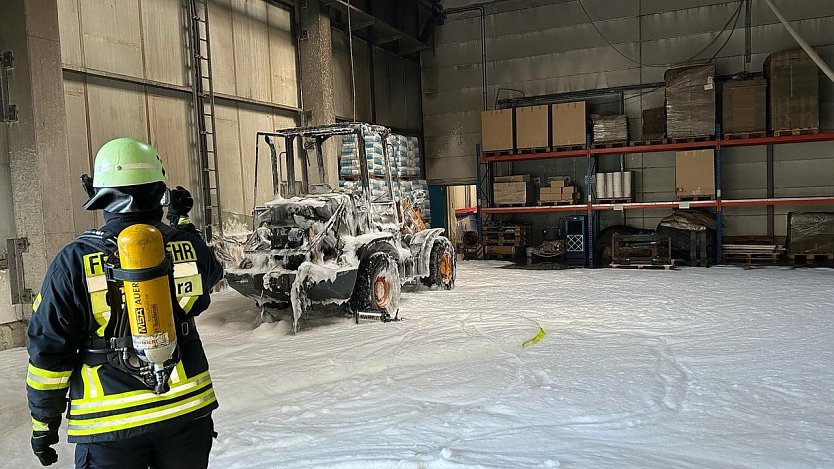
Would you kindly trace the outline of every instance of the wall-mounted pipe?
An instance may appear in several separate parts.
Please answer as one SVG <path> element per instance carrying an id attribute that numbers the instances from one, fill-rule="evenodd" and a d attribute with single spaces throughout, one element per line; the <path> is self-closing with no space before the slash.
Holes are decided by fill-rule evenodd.
<path id="1" fill-rule="evenodd" d="M 822 59 L 816 52 L 799 34 L 790 24 L 781 12 L 771 0 L 764 0 L 778 19 L 789 33 L 800 46 L 826 75 L 834 83 L 834 72 Z"/>

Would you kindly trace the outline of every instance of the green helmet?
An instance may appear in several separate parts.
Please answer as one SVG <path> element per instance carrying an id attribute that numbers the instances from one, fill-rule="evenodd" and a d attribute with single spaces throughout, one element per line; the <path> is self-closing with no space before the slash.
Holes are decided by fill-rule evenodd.
<path id="1" fill-rule="evenodd" d="M 156 150 L 148 144 L 133 138 L 122 137 L 114 139 L 104 144 L 99 150 L 96 156 L 94 167 L 93 187 L 100 188 L 133 186 L 157 182 L 168 183 L 168 178 L 164 166 Z"/>

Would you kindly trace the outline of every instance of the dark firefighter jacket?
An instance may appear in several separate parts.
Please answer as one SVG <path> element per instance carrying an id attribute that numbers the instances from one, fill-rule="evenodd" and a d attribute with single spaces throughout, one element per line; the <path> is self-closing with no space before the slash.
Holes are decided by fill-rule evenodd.
<path id="1" fill-rule="evenodd" d="M 82 351 L 91 340 L 104 336 L 110 313 L 107 297 L 107 287 L 103 269 L 104 252 L 115 249 L 83 236 L 66 246 L 57 256 L 49 267 L 41 290 L 34 303 L 28 330 L 29 367 L 26 382 L 28 401 L 35 429 L 59 420 L 66 407 L 69 387 L 68 437 L 70 442 L 99 442 L 121 440 L 208 415 L 217 405 L 208 370 L 208 363 L 192 319 L 207 309 L 210 303 L 209 291 L 222 277 L 222 267 L 203 240 L 196 233 L 163 225 L 158 217 L 106 214 L 107 222 L 101 230 L 117 235 L 126 227 L 136 223 L 148 223 L 160 229 L 174 264 L 174 311 L 181 359 L 171 374 L 170 391 L 158 396 L 136 378 L 100 359 L 94 360 Z"/>

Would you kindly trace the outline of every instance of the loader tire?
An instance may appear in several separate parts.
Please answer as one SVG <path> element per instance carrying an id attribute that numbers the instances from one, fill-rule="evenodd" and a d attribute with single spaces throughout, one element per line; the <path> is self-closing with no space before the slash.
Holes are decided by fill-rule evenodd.
<path id="1" fill-rule="evenodd" d="M 444 290 L 451 290 L 454 288 L 456 276 L 456 258 L 454 248 L 446 238 L 442 238 L 435 241 L 430 254 L 429 271 L 429 275 L 421 279 L 423 284 L 430 287 L 435 285 Z"/>
<path id="2" fill-rule="evenodd" d="M 397 261 L 391 256 L 382 252 L 378 252 L 371 255 L 360 263 L 357 279 L 350 302 L 350 306 L 353 311 L 361 311 L 385 313 L 382 320 L 393 320 L 397 318 L 401 292 L 401 281 Z"/>

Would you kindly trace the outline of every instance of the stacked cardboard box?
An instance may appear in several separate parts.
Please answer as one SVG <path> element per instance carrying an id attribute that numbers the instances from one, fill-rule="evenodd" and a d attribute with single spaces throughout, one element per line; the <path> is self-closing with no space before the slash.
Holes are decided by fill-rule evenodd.
<path id="1" fill-rule="evenodd" d="M 585 101 L 554 104 L 551 107 L 552 146 L 557 147 L 585 145 L 587 137 L 587 110 Z"/>
<path id="2" fill-rule="evenodd" d="M 647 109 L 642 111 L 642 140 L 659 140 L 664 138 L 666 134 L 666 115 L 665 108 L 658 108 L 656 109 Z"/>
<path id="3" fill-rule="evenodd" d="M 715 71 L 715 65 L 703 65 L 667 70 L 664 76 L 666 84 L 666 109 L 667 119 L 666 132 L 669 138 L 681 138 L 711 136 L 715 134 L 715 103 L 715 87 L 714 83 Z"/>
<path id="4" fill-rule="evenodd" d="M 628 139 L 628 122 L 625 115 L 615 115 L 609 116 L 593 115 L 593 141 L 595 144 L 618 143 L 626 142 Z"/>
<path id="5" fill-rule="evenodd" d="M 681 198 L 707 196 L 714 197 L 715 191 L 714 150 L 709 149 L 707 150 L 699 150 L 676 152 L 676 197 Z"/>
<path id="6" fill-rule="evenodd" d="M 550 178 L 547 186 L 542 186 L 540 189 L 539 200 L 540 203 L 547 203 L 564 202 L 575 203 L 579 201 L 580 194 L 578 188 L 568 184 L 569 180 L 566 178 Z"/>
<path id="7" fill-rule="evenodd" d="M 491 151 L 511 151 L 514 149 L 513 138 L 513 109 L 501 109 L 503 110 L 485 111 L 482 112 L 482 121 L 481 150 L 486 152 Z"/>
<path id="8" fill-rule="evenodd" d="M 818 71 L 815 64 L 804 51 L 797 49 L 772 53 L 766 60 L 764 68 L 769 85 L 768 90 L 768 117 L 771 130 L 778 131 L 800 129 L 819 129 L 819 82 Z"/>
<path id="9" fill-rule="evenodd" d="M 730 81 L 723 84 L 722 93 L 722 129 L 725 134 L 733 134 L 759 132 L 766 132 L 766 114 L 765 107 L 767 82 L 763 79 Z"/>
<path id="10" fill-rule="evenodd" d="M 505 176 L 498 176 L 494 178 L 493 191 L 494 205 L 528 205 L 532 199 L 532 187 L 530 175 Z"/>
<path id="11" fill-rule="evenodd" d="M 548 105 L 542 105 L 540 106 L 520 107 L 516 109 L 515 119 L 516 139 L 516 145 L 518 149 L 534 149 L 549 148 Z"/>

